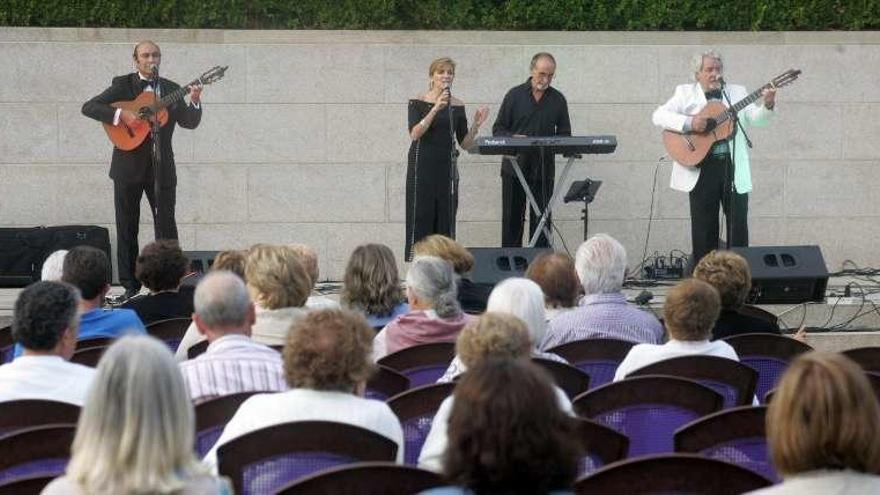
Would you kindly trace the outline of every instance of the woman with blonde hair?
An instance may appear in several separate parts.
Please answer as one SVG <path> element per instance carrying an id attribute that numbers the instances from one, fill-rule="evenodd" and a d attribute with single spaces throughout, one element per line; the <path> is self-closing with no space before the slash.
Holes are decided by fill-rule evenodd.
<path id="1" fill-rule="evenodd" d="M 380 329 L 399 316 L 409 312 L 409 306 L 406 302 L 400 282 L 396 261 L 393 253 L 388 246 L 381 244 L 366 244 L 356 247 L 349 258 L 345 271 L 342 293 L 340 298 L 343 306 L 362 313 L 373 329 Z"/>
<path id="2" fill-rule="evenodd" d="M 211 476 L 194 456 L 194 411 L 177 365 L 168 349 L 162 342 L 147 336 L 128 336 L 120 339 L 109 348 L 100 361 L 95 378 L 79 420 L 66 475 L 50 483 L 42 492 L 47 495 L 70 494 L 164 494 L 203 495 L 232 493 L 228 482 Z"/>
<path id="3" fill-rule="evenodd" d="M 256 244 L 249 249 L 246 258 L 245 275 L 250 295 L 256 306 L 256 321 L 252 328 L 251 336 L 254 341 L 271 346 L 279 346 L 284 345 L 290 326 L 305 317 L 309 310 L 305 307 L 311 288 L 311 280 L 295 251 L 287 246 L 278 245 Z"/>
<path id="4" fill-rule="evenodd" d="M 875 394 L 863 370 L 847 357 L 834 353 L 810 352 L 797 358 L 783 375 L 767 411 L 766 422 L 767 439 L 773 464 L 784 480 L 782 484 L 750 493 L 765 495 L 814 494 L 854 495 L 880 492 L 880 430 L 877 426 L 880 419 L 880 408 Z"/>
<path id="5" fill-rule="evenodd" d="M 452 59 L 445 57 L 434 60 L 428 68 L 428 90 L 409 100 L 408 111 L 408 134 L 411 140 L 406 177 L 406 226 L 405 255 L 407 260 L 412 259 L 412 245 L 427 235 L 438 233 L 454 237 L 458 196 L 458 177 L 456 141 L 463 149 L 471 151 L 480 127 L 488 118 L 488 107 L 481 107 L 474 113 L 473 125 L 469 130 L 463 101 L 451 96 L 450 88 L 455 76 L 456 64 Z"/>

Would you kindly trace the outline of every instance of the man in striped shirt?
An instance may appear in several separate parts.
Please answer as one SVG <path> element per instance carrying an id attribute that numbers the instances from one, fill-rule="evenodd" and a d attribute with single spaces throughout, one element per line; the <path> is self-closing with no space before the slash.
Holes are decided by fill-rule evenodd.
<path id="1" fill-rule="evenodd" d="M 185 383 L 193 401 L 199 403 L 215 397 L 237 393 L 262 391 L 271 392 L 287 390 L 280 353 L 264 345 L 250 340 L 251 328 L 255 320 L 255 310 L 243 280 L 231 272 L 217 271 L 209 274 L 199 284 L 195 292 L 193 321 L 199 332 L 207 338 L 209 345 L 204 354 L 180 364 Z"/>

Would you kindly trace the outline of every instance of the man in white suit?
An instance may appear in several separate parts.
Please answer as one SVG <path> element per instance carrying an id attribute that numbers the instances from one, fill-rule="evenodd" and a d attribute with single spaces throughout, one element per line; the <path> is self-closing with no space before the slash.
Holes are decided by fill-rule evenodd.
<path id="1" fill-rule="evenodd" d="M 721 206 L 730 226 L 729 237 L 732 246 L 748 246 L 748 193 L 752 190 L 747 141 L 738 130 L 729 139 L 716 142 L 702 162 L 695 167 L 686 167 L 674 161 L 670 185 L 674 189 L 689 193 L 691 222 L 692 250 L 692 267 L 705 255 L 718 247 L 720 225 L 718 212 Z M 706 118 L 695 116 L 712 99 L 722 100 L 726 107 L 748 96 L 748 92 L 743 86 L 723 83 L 722 77 L 723 67 L 721 56 L 712 50 L 694 56 L 693 65 L 695 83 L 679 85 L 670 99 L 656 109 L 652 118 L 654 125 L 677 132 L 705 132 L 712 124 Z M 758 100 L 738 113 L 739 122 L 744 126 L 762 126 L 768 123 L 775 105 L 775 89 L 766 89 Z M 730 191 L 731 182 L 735 190 Z"/>

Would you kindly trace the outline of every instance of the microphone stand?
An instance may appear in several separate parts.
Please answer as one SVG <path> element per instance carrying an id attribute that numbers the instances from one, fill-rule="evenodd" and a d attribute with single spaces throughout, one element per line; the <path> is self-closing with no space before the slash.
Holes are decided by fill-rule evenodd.
<path id="1" fill-rule="evenodd" d="M 722 78 L 721 83 L 721 92 L 728 105 L 728 110 L 735 127 L 730 140 L 730 166 L 725 168 L 725 193 L 727 197 L 728 211 L 726 215 L 726 249 L 729 251 L 733 244 L 732 239 L 736 216 L 736 192 L 735 188 L 736 152 L 736 146 L 737 128 L 742 133 L 749 148 L 753 147 L 752 143 L 736 113 L 731 111 L 733 104 L 725 89 L 726 83 Z"/>
<path id="2" fill-rule="evenodd" d="M 454 123 L 451 93 L 449 86 L 445 90 L 449 96 L 449 100 L 447 106 L 447 110 L 449 121 L 450 143 L 450 177 L 449 190 L 450 194 L 449 209 L 450 233 L 450 238 L 455 239 L 456 235 L 456 225 L 457 221 L 456 217 L 457 209 L 457 188 L 459 177 L 457 162 L 459 154 L 456 142 L 455 123 Z"/>
<path id="3" fill-rule="evenodd" d="M 159 109 L 158 104 L 161 98 L 160 79 L 158 66 L 153 66 L 152 75 L 153 75 L 154 107 L 151 117 L 152 161 L 154 180 L 154 203 L 152 207 L 154 219 L 154 226 L 160 226 L 159 215 L 161 201 L 163 200 L 160 186 L 162 182 L 160 179 L 162 166 L 162 160 L 160 136 L 161 126 L 159 119 Z M 154 233 L 155 239 L 163 239 L 166 233 L 160 232 L 158 228 Z M 160 222 L 163 226 L 165 222 Z"/>

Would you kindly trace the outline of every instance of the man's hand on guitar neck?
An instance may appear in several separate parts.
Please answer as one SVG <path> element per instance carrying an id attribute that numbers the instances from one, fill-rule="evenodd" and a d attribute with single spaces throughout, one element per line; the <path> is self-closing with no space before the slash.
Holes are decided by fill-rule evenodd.
<path id="1" fill-rule="evenodd" d="M 773 110 L 775 104 L 775 100 L 777 89 L 774 87 L 770 87 L 762 91 L 763 102 L 763 106 L 768 110 Z"/>

